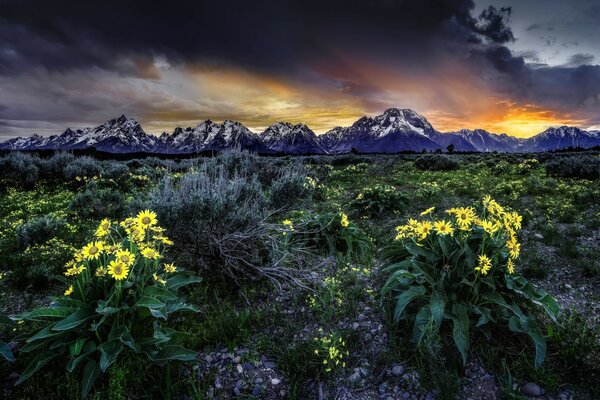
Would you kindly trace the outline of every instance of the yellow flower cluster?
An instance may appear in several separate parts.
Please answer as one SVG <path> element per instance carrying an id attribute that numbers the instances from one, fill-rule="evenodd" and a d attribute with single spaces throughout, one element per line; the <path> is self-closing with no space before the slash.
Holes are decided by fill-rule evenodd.
<path id="1" fill-rule="evenodd" d="M 283 228 L 287 230 L 281 233 L 283 234 L 281 235 L 286 236 L 288 232 L 288 231 L 293 232 L 294 230 L 294 228 L 292 220 L 288 219 L 287 219 L 283 221 L 282 222 Z"/>
<path id="2" fill-rule="evenodd" d="M 409 219 L 406 225 L 396 226 L 396 240 L 410 239 L 422 242 L 432 235 L 445 236 L 458 234 L 465 237 L 475 230 L 481 230 L 486 233 L 488 237 L 504 241 L 509 257 L 505 268 L 509 274 L 514 273 L 515 265 L 514 261 L 519 257 L 521 244 L 518 242 L 517 233 L 522 227 L 522 216 L 515 212 L 509 212 L 495 200 L 488 195 L 483 198 L 482 203 L 484 211 L 480 218 L 473 207 L 452 208 L 445 211 L 450 217 L 450 221 L 443 219 L 436 220 L 432 219 Z M 478 263 L 475 270 L 485 276 L 492 269 L 492 261 L 485 253 L 478 256 Z M 432 207 L 420 213 L 421 217 L 432 216 L 436 208 Z"/>
<path id="3" fill-rule="evenodd" d="M 325 371 L 330 372 L 335 368 L 340 366 L 345 368 L 346 364 L 344 360 L 344 357 L 349 355 L 349 352 L 345 349 L 346 343 L 341 337 L 336 337 L 336 335 L 331 334 L 327 336 L 319 338 L 314 338 L 314 340 L 317 344 L 317 348 L 313 352 L 318 356 L 324 357 L 323 358 L 322 364 L 325 365 Z"/>
<path id="4" fill-rule="evenodd" d="M 157 225 L 157 218 L 155 213 L 147 210 L 141 212 L 134 218 L 128 218 L 118 223 L 114 223 L 107 218 L 101 221 L 95 232 L 96 239 L 75 252 L 73 259 L 66 264 L 65 276 L 77 278 L 83 276 L 83 281 L 87 282 L 93 277 L 102 278 L 108 275 L 116 281 L 127 280 L 139 261 L 141 265 L 151 265 L 153 273 L 153 280 L 162 285 L 166 284 L 166 274 L 172 274 L 178 270 L 174 264 L 164 264 L 160 274 L 158 260 L 162 257 L 160 250 L 161 246 L 174 244 L 171 240 L 165 236 L 163 228 Z M 65 296 L 72 295 L 75 289 L 72 284 L 65 292 Z M 123 229 L 127 235 L 122 235 Z"/>
<path id="5" fill-rule="evenodd" d="M 340 223 L 342 227 L 347 228 L 349 225 L 349 221 L 348 216 L 344 213 L 343 212 L 339 215 L 341 215 L 341 219 Z"/>

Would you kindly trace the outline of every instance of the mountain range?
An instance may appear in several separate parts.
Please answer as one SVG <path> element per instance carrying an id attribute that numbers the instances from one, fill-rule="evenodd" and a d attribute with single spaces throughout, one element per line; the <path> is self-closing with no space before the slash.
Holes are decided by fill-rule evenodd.
<path id="1" fill-rule="evenodd" d="M 538 152 L 575 147 L 588 148 L 600 145 L 600 131 L 588 131 L 573 127 L 564 126 L 548 129 L 528 139 L 517 138 L 504 134 L 494 134 L 481 129 L 442 133 L 438 131 L 421 115 L 412 110 L 392 108 L 375 117 L 362 117 L 349 127 L 337 127 L 321 135 L 317 135 L 306 125 L 277 122 L 258 135 L 238 122 L 226 120 L 221 124 L 206 120 L 194 127 L 176 128 L 172 134 L 164 133 L 159 136 L 147 134 L 136 120 L 122 115 L 95 128 L 67 129 L 63 134 L 44 137 L 37 134 L 26 138 L 15 138 L 0 143 L 0 150 L 41 150 L 46 149 L 67 150 L 92 148 L 101 151 L 119 153 L 141 152 L 174 154 L 224 150 L 234 148 L 245 149 L 261 153 L 304 154 L 340 154 L 355 151 L 363 153 L 393 153 L 405 151 L 444 151 L 452 144 L 455 151 L 472 152 Z"/>

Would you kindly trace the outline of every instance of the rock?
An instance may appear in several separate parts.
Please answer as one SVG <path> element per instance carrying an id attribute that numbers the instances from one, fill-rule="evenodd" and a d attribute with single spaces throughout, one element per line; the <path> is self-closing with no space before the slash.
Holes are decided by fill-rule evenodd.
<path id="1" fill-rule="evenodd" d="M 537 397 L 543 395 L 544 393 L 543 389 L 539 386 L 533 382 L 528 382 L 522 386 L 521 391 L 524 395 L 535 397 Z"/>
<path id="2" fill-rule="evenodd" d="M 371 341 L 373 339 L 373 335 L 369 333 L 366 333 L 364 336 L 364 340 L 367 342 Z"/>
<path id="3" fill-rule="evenodd" d="M 411 393 L 409 392 L 402 392 L 401 397 L 400 395 L 401 399 L 405 400 L 410 398 L 411 397 Z"/>
<path id="4" fill-rule="evenodd" d="M 236 366 L 236 370 L 238 374 L 242 374 L 244 371 L 244 369 L 242 365 L 241 364 L 237 364 Z"/>
<path id="5" fill-rule="evenodd" d="M 351 375 L 350 376 L 348 379 L 349 382 L 354 383 L 358 381 L 361 377 L 360 372 L 356 371 Z"/>
<path id="6" fill-rule="evenodd" d="M 541 240 L 544 238 L 542 234 L 538 233 L 536 233 L 533 235 L 536 239 Z"/>
<path id="7" fill-rule="evenodd" d="M 281 382 L 281 380 L 277 378 L 273 378 L 272 380 L 271 378 L 271 384 L 275 386 L 280 384 Z"/>
<path id="8" fill-rule="evenodd" d="M 380 395 L 384 395 L 385 394 L 387 389 L 387 385 L 386 383 L 383 383 L 379 386 L 378 390 Z"/>
<path id="9" fill-rule="evenodd" d="M 276 363 L 271 361 L 267 361 L 263 363 L 264 367 L 268 369 L 274 369 L 276 365 Z"/>
<path id="10" fill-rule="evenodd" d="M 255 366 L 251 363 L 247 362 L 243 364 L 243 366 L 244 370 L 248 371 L 252 371 L 255 370 Z"/>
<path id="11" fill-rule="evenodd" d="M 255 385 L 252 391 L 252 396 L 253 396 L 258 398 L 260 396 L 262 389 L 260 385 Z"/>
<path id="12" fill-rule="evenodd" d="M 392 374 L 395 376 L 400 376 L 404 374 L 404 366 L 400 365 L 395 365 L 392 369 Z"/>

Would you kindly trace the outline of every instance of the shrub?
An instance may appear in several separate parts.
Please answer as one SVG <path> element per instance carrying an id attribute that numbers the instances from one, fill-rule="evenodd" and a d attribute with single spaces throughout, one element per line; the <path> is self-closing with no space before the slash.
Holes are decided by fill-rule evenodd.
<path id="1" fill-rule="evenodd" d="M 545 166 L 548 174 L 559 177 L 566 178 L 576 178 L 592 180 L 596 180 L 600 178 L 600 158 L 591 156 L 569 156 L 567 157 L 557 157 L 547 162 Z"/>
<path id="2" fill-rule="evenodd" d="M 32 219 L 24 223 L 17 228 L 16 231 L 17 250 L 23 250 L 32 245 L 45 243 L 46 242 L 57 235 L 58 233 L 64 229 L 66 222 L 62 219 L 57 217 L 52 214 L 48 214 L 43 216 Z"/>
<path id="3" fill-rule="evenodd" d="M 43 324 L 42 328 L 26 338 L 26 344 L 19 349 L 24 353 L 35 352 L 36 356 L 19 378 L 17 384 L 22 383 L 51 361 L 59 357 L 68 357 L 67 372 L 73 372 L 79 365 L 83 365 L 82 396 L 86 395 L 99 375 L 104 372 L 118 359 L 120 354 L 127 351 L 145 355 L 153 361 L 192 360 L 197 354 L 171 342 L 177 332 L 163 326 L 161 321 L 166 321 L 172 313 L 183 310 L 196 311 L 195 307 L 182 302 L 176 293 L 178 288 L 201 280 L 177 270 L 174 265 L 161 262 L 161 250 L 171 242 L 163 234 L 163 229 L 156 225 L 155 213 L 143 212 L 136 218 L 128 218 L 118 226 L 105 219 L 97 229 L 96 240 L 83 247 L 66 267 L 64 282 L 69 286 L 62 297 L 56 297 L 51 307 L 34 309 L 19 316 L 18 319 Z"/>
<path id="4" fill-rule="evenodd" d="M 399 210 L 406 206 L 407 201 L 406 196 L 399 192 L 394 187 L 387 185 L 378 185 L 366 189 L 358 194 L 356 198 L 350 203 L 350 207 L 370 216 L 374 217 L 385 213 Z"/>
<path id="5" fill-rule="evenodd" d="M 77 177 L 91 177 L 100 175 L 102 171 L 100 163 L 93 158 L 88 156 L 81 156 L 76 158 L 70 163 L 66 167 L 64 171 L 64 177 L 68 180 L 73 180 Z"/>
<path id="6" fill-rule="evenodd" d="M 284 169 L 280 172 L 278 177 L 272 181 L 269 196 L 269 207 L 274 210 L 283 210 L 292 207 L 297 208 L 302 205 L 301 203 L 309 199 L 315 188 L 315 181 L 308 178 L 304 169 L 300 166 L 292 166 L 294 167 Z"/>
<path id="7" fill-rule="evenodd" d="M 259 182 L 256 174 L 248 173 L 256 167 L 250 158 L 228 156 L 215 158 L 199 166 L 198 171 L 185 175 L 177 182 L 166 176 L 149 195 L 149 204 L 157 213 L 176 242 L 176 248 L 181 259 L 212 281 L 238 284 L 245 280 L 255 280 L 266 278 L 276 282 L 298 276 L 299 272 L 281 262 L 285 254 L 278 250 L 281 236 L 267 220 L 273 214 L 272 203 L 284 208 L 288 206 L 281 199 L 272 201 Z"/>
<path id="8" fill-rule="evenodd" d="M 520 244 L 517 240 L 517 233 L 521 226 L 521 218 L 517 213 L 505 211 L 497 202 L 486 196 L 483 201 L 484 210 L 479 217 L 473 208 L 454 208 L 447 211 L 448 219 L 432 220 L 433 208 L 423 211 L 421 221 L 409 220 L 408 224 L 397 228 L 397 241 L 384 250 L 382 255 L 387 264 L 386 270 L 391 274 L 382 289 L 382 294 L 395 303 L 393 318 L 395 322 L 406 321 L 413 325 L 413 338 L 417 343 L 423 335 L 423 327 L 429 319 L 433 319 L 438 329 L 451 329 L 455 345 L 466 364 L 471 335 L 476 331 L 490 336 L 497 327 L 506 326 L 512 331 L 525 333 L 533 340 L 536 349 L 535 366 L 539 367 L 545 358 L 546 348 L 544 337 L 531 312 L 535 304 L 541 305 L 548 315 L 555 320 L 559 311 L 558 303 L 547 293 L 534 287 L 525 279 L 515 272 L 514 265 L 520 254 Z"/>
<path id="9" fill-rule="evenodd" d="M 81 218 L 89 218 L 100 219 L 108 217 L 119 218 L 124 215 L 127 205 L 124 195 L 118 190 L 106 188 L 99 188 L 97 182 L 91 181 L 86 186 L 85 190 L 74 196 L 69 207 L 72 210 Z"/>
<path id="10" fill-rule="evenodd" d="M 425 155 L 417 158 L 414 162 L 415 166 L 420 170 L 439 171 L 447 171 L 454 170 L 458 169 L 460 165 L 457 161 L 452 158 L 448 156 L 442 155 Z"/>
<path id="11" fill-rule="evenodd" d="M 302 247 L 313 248 L 326 252 L 330 255 L 336 255 L 340 254 L 348 256 L 353 255 L 365 260 L 369 258 L 372 254 L 372 241 L 361 229 L 348 219 L 348 216 L 342 212 L 336 213 L 327 213 L 312 215 L 305 215 L 295 222 L 289 220 L 283 221 L 283 225 L 287 228 L 287 232 L 283 232 L 287 238 L 288 243 L 300 244 Z"/>
<path id="12" fill-rule="evenodd" d="M 6 156 L 7 157 L 0 158 L 0 171 L 2 171 L 2 179 L 12 182 L 14 184 L 21 184 L 28 188 L 33 187 L 39 178 L 39 157 L 25 153 L 13 152 Z"/>

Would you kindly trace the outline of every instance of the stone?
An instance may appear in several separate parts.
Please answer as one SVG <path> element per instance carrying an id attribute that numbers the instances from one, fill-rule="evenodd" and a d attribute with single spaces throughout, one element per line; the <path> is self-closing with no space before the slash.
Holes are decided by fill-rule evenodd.
<path id="1" fill-rule="evenodd" d="M 348 379 L 349 382 L 354 383 L 358 381 L 361 377 L 360 372 L 356 371 L 358 372 L 354 372 Z"/>
<path id="2" fill-rule="evenodd" d="M 260 385 L 255 385 L 252 391 L 252 396 L 256 397 L 260 396 L 262 389 Z"/>
<path id="3" fill-rule="evenodd" d="M 540 386 L 533 382 L 528 382 L 521 387 L 521 392 L 526 395 L 528 396 L 537 397 L 543 395 L 544 393 L 543 389 Z"/>
<path id="4" fill-rule="evenodd" d="M 236 370 L 238 374 L 242 374 L 244 371 L 244 369 L 242 365 L 241 364 L 237 364 L 236 366 Z"/>
<path id="5" fill-rule="evenodd" d="M 395 376 L 400 376 L 404 374 L 404 366 L 400 365 L 395 365 L 392 369 L 392 374 Z"/>
<path id="6" fill-rule="evenodd" d="M 256 368 L 255 367 L 252 363 L 247 362 L 243 364 L 243 366 L 244 370 L 248 371 L 252 371 Z"/>
<path id="7" fill-rule="evenodd" d="M 411 393 L 409 392 L 402 392 L 401 397 L 400 395 L 401 399 L 405 400 L 410 398 L 411 397 Z"/>
<path id="8" fill-rule="evenodd" d="M 364 336 L 364 340 L 368 342 L 372 340 L 373 338 L 373 337 L 370 333 L 366 333 Z"/>
<path id="9" fill-rule="evenodd" d="M 275 386 L 279 385 L 281 383 L 281 379 L 276 378 L 272 378 L 274 379 L 271 379 L 271 384 Z"/>

